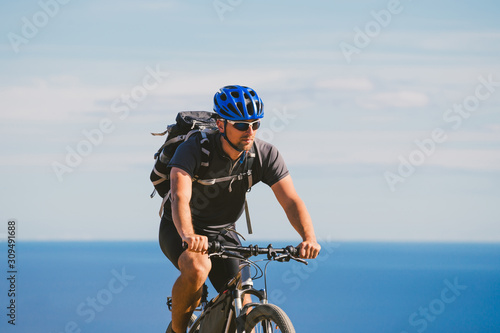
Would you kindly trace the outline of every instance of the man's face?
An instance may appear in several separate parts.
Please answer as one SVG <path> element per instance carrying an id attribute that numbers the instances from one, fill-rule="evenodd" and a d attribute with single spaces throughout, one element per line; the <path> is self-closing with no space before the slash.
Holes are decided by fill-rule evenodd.
<path id="1" fill-rule="evenodd" d="M 226 134 L 229 140 L 237 147 L 241 150 L 248 151 L 252 147 L 258 127 L 260 126 L 260 120 L 252 120 L 250 121 L 227 121 Z M 222 120 L 217 121 L 220 122 L 219 129 L 224 129 L 224 121 Z"/>

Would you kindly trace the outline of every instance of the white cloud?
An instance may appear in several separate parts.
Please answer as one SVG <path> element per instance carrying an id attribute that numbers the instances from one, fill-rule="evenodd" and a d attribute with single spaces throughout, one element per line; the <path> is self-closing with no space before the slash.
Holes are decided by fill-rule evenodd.
<path id="1" fill-rule="evenodd" d="M 252 87 L 259 91 L 267 89 L 274 90 L 289 89 L 293 89 L 306 86 L 307 82 L 313 79 L 317 73 L 313 73 L 301 70 L 294 71 L 280 70 L 264 68 L 255 68 L 257 69 L 225 70 L 220 70 L 211 72 L 197 73 L 189 73 L 172 71 L 171 78 L 157 91 L 162 95 L 173 95 L 192 96 L 209 95 L 208 101 L 211 105 L 213 95 L 219 88 L 226 85 L 235 84 L 247 85 Z"/>
<path id="2" fill-rule="evenodd" d="M 77 121 L 82 117 L 91 113 L 110 109 L 113 100 L 120 97 L 124 94 L 129 94 L 134 86 L 142 84 L 142 77 L 138 77 L 136 82 L 131 82 L 127 84 L 102 86 L 81 83 L 77 76 L 62 76 L 43 78 L 38 77 L 30 79 L 28 84 L 5 87 L 0 92 L 0 106 L 1 110 L 0 119 L 5 120 L 25 120 L 29 121 L 50 120 L 59 122 L 70 121 Z M 160 105 L 151 105 L 151 108 L 166 108 L 165 99 L 169 101 L 168 108 L 180 110 L 187 103 L 195 101 L 211 109 L 212 97 L 218 88 L 230 84 L 242 84 L 257 87 L 261 90 L 270 89 L 274 90 L 278 87 L 284 87 L 286 82 L 300 82 L 299 78 L 305 78 L 307 73 L 262 69 L 259 70 L 221 71 L 202 74 L 186 75 L 186 73 L 173 72 L 156 88 L 149 93 L 148 97 L 156 96 L 162 99 Z M 164 72 L 171 72 L 167 65 L 161 65 L 160 70 Z M 147 97 L 142 104 L 149 103 Z M 103 105 L 102 101 L 108 101 L 108 105 Z M 156 65 L 149 66 L 154 69 Z M 146 70 L 142 75 L 147 75 Z M 286 85 L 289 90 L 290 85 Z"/>
<path id="3" fill-rule="evenodd" d="M 350 132 L 284 132 L 276 135 L 278 141 L 277 145 L 285 156 L 288 164 L 303 165 L 366 165 L 397 166 L 399 162 L 399 156 L 406 158 L 414 151 L 420 149 L 414 142 L 429 137 L 429 133 L 423 132 L 397 132 L 354 131 Z M 450 136 L 446 143 L 435 144 L 435 148 L 425 161 L 425 165 L 439 166 L 439 167 L 480 171 L 500 171 L 500 150 L 490 147 L 492 143 L 500 144 L 500 137 L 495 133 L 466 132 L 456 136 Z M 478 148 L 459 148 L 463 142 Z"/>
<path id="4" fill-rule="evenodd" d="M 470 170 L 487 171 L 500 171 L 500 151 L 497 149 L 444 149 L 440 150 L 437 150 L 435 154 L 435 158 L 430 158 L 428 162 L 431 165 L 447 168 L 454 168 Z"/>
<path id="5" fill-rule="evenodd" d="M 289 165 L 376 165 L 397 168 L 399 157 L 407 158 L 412 153 L 420 148 L 414 143 L 417 140 L 422 141 L 430 137 L 428 132 L 420 131 L 397 132 L 385 131 L 347 131 L 325 132 L 303 132 L 287 131 L 276 134 L 271 142 L 280 149 Z M 141 123 L 144 130 L 142 134 L 123 133 L 120 129 L 105 136 L 101 144 L 92 147 L 91 153 L 87 156 L 83 156 L 83 163 L 74 170 L 103 172 L 124 171 L 137 166 L 153 164 L 153 154 L 165 139 L 151 136 Z M 446 143 L 437 143 L 432 153 L 427 156 L 424 165 L 480 171 L 489 171 L 500 170 L 500 150 L 493 148 L 500 143 L 497 133 L 464 132 L 459 135 L 449 135 Z M 10 154 L 0 161 L 0 166 L 13 167 L 41 167 L 51 168 L 52 162 L 57 161 L 63 164 L 68 153 L 66 147 L 58 153 L 28 153 Z M 78 142 L 73 142 L 66 145 L 74 150 L 77 150 Z M 166 120 L 164 125 L 171 121 Z M 86 139 L 82 136 L 81 141 Z"/>
<path id="6" fill-rule="evenodd" d="M 485 55 L 493 56 L 494 52 L 500 50 L 498 42 L 500 39 L 500 33 L 495 31 L 481 31 L 477 32 L 467 31 L 456 31 L 444 32 L 445 31 L 426 35 L 426 38 L 408 38 L 406 35 L 406 40 L 417 41 L 416 46 L 419 46 L 424 49 L 439 51 L 460 51 L 461 54 L 464 51 L 475 50 Z M 466 53 L 467 56 L 470 55 Z"/>
<path id="7" fill-rule="evenodd" d="M 141 2 L 126 0 L 128 1 L 121 1 L 119 6 L 113 3 L 101 2 L 91 3 L 89 7 L 97 12 L 109 11 L 113 13 L 120 12 L 133 12 L 144 11 L 148 12 L 155 11 L 171 10 L 179 6 L 181 3 L 177 1 L 173 0 L 168 0 L 158 1 L 154 0 L 142 1 Z"/>
<path id="8" fill-rule="evenodd" d="M 500 133 L 500 124 L 487 124 L 485 127 L 486 131 L 487 130 L 493 131 L 498 133 L 499 131 Z"/>
<path id="9" fill-rule="evenodd" d="M 108 89 L 100 87 L 86 86 L 79 83 L 77 78 L 67 76 L 65 77 L 56 77 L 49 79 L 42 79 L 38 78 L 32 79 L 30 84 L 22 86 L 19 85 L 6 88 L 0 92 L 0 105 L 2 112 L 0 115 L 0 119 L 5 120 L 23 120 L 32 121 L 45 120 L 62 121 L 69 120 L 73 121 L 78 120 L 72 117 L 77 117 L 89 112 L 97 111 L 101 108 L 96 106 L 95 102 L 100 99 L 112 98 L 120 93 L 115 89 Z"/>
<path id="10" fill-rule="evenodd" d="M 346 77 L 344 78 L 329 79 L 319 80 L 316 83 L 316 87 L 320 89 L 324 89 L 337 91 L 342 90 L 367 91 L 373 90 L 373 84 L 368 78 Z"/>
<path id="11" fill-rule="evenodd" d="M 429 99 L 426 94 L 416 91 L 396 91 L 394 92 L 388 92 L 369 94 L 367 96 L 359 97 L 357 101 L 357 104 L 363 107 L 371 109 L 381 109 L 389 107 L 405 108 L 422 107 L 428 105 Z"/>

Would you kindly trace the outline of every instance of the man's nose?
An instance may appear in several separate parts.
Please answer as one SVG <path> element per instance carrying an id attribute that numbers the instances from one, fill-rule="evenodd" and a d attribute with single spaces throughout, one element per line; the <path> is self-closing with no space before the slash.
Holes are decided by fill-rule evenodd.
<path id="1" fill-rule="evenodd" d="M 249 125 L 248 129 L 247 129 L 246 133 L 251 134 L 252 134 L 257 131 L 253 129 L 253 125 Z"/>

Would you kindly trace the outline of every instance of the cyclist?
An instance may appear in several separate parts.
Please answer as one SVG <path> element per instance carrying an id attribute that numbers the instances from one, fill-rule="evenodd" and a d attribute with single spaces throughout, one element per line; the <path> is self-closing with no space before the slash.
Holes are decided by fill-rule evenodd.
<path id="1" fill-rule="evenodd" d="M 162 251 L 180 271 L 180 275 L 174 284 L 172 291 L 172 328 L 175 333 L 185 332 L 190 317 L 200 300 L 203 285 L 208 277 L 216 290 L 220 292 L 225 283 L 238 273 L 238 260 L 209 259 L 206 253 L 209 241 L 217 240 L 223 243 L 234 245 L 241 244 L 236 233 L 228 228 L 233 226 L 243 212 L 245 203 L 245 195 L 248 188 L 248 161 L 254 156 L 251 165 L 251 175 L 253 184 L 261 181 L 270 186 L 292 225 L 303 240 L 300 245 L 300 257 L 308 259 L 316 258 L 321 246 L 317 243 L 312 222 L 305 205 L 296 192 L 290 174 L 278 150 L 272 145 L 254 137 L 264 115 L 264 107 L 262 101 L 253 89 L 243 86 L 234 85 L 221 88 L 214 96 L 214 110 L 218 116 L 217 123 L 218 133 L 208 136 L 210 147 L 210 162 L 206 174 L 211 178 L 229 177 L 224 181 L 208 186 L 195 181 L 200 164 L 201 148 L 201 136 L 192 136 L 178 147 L 169 164 L 171 187 L 170 199 L 165 204 L 160 226 L 159 239 Z M 187 250 L 183 251 L 182 242 L 187 243 Z M 232 175 L 247 175 L 243 177 L 229 178 Z"/>

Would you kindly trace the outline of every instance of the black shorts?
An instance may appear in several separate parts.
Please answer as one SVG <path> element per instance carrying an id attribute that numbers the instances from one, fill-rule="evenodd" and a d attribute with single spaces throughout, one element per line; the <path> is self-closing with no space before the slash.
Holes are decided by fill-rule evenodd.
<path id="1" fill-rule="evenodd" d="M 162 251 L 169 260 L 179 269 L 178 260 L 184 250 L 182 247 L 182 240 L 177 231 L 173 222 L 163 217 L 160 224 L 159 235 L 159 242 Z M 224 259 L 211 257 L 212 268 L 209 274 L 209 279 L 217 292 L 221 292 L 225 284 L 238 273 L 240 261 L 237 259 Z M 218 241 L 222 244 L 233 245 L 241 245 L 238 235 L 234 232 L 230 231 L 223 236 L 220 235 L 218 231 L 212 230 L 197 230 L 195 227 L 195 232 L 198 234 L 207 236 L 210 241 Z"/>

